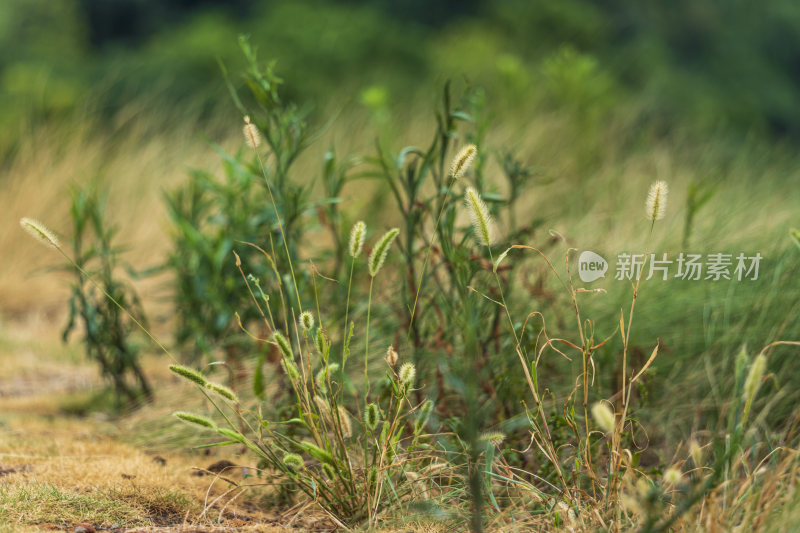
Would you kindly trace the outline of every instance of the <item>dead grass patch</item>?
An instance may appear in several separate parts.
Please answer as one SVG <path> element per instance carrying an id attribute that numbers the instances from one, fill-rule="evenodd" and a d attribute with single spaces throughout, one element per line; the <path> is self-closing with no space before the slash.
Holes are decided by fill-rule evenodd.
<path id="1" fill-rule="evenodd" d="M 259 513 L 248 505 L 249 495 L 228 504 L 228 498 L 221 498 L 215 507 L 203 515 L 204 502 L 213 500 L 229 488 L 229 484 L 212 478 L 191 476 L 198 459 L 177 454 L 162 454 L 158 457 L 144 452 L 118 439 L 113 424 L 87 419 L 76 419 L 57 416 L 50 420 L 28 415 L 6 415 L 2 421 L 0 445 L 0 465 L 10 474 L 0 479 L 0 523 L 23 525 L 74 523 L 85 522 L 107 527 L 114 525 L 125 526 L 175 525 L 199 520 L 209 523 L 219 518 L 243 518 L 247 521 L 260 521 L 271 517 Z M 220 517 L 220 509 L 224 506 L 226 511 Z"/>

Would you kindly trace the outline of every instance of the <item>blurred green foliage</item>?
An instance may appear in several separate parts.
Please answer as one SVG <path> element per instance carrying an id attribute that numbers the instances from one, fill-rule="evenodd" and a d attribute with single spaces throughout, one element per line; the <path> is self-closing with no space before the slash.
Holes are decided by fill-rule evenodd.
<path id="1" fill-rule="evenodd" d="M 796 105 L 800 79 L 796 66 L 800 53 L 800 7 L 790 0 L 768 0 L 757 5 L 739 2 L 676 2 L 604 0 L 438 2 L 431 6 L 412 0 L 393 2 L 295 0 L 225 2 L 128 0 L 110 3 L 97 0 L 6 0 L 0 7 L 0 121 L 0 148 L 12 145 L 20 121 L 45 118 L 89 105 L 106 114 L 142 96 L 164 107 L 190 99 L 208 108 L 228 106 L 215 57 L 239 66 L 235 35 L 248 32 L 264 57 L 276 58 L 285 77 L 296 81 L 287 97 L 324 106 L 359 99 L 372 109 L 404 104 L 443 77 L 465 76 L 513 102 L 550 95 L 556 104 L 595 114 L 598 109 L 637 106 L 669 127 L 675 124 L 696 126 L 705 131 L 758 132 L 769 135 L 797 137 L 800 133 L 800 106 Z"/>
<path id="2" fill-rule="evenodd" d="M 141 305 L 133 288 L 121 280 L 118 272 L 120 248 L 113 243 L 118 229 L 107 224 L 105 218 L 105 197 L 91 187 L 73 190 L 70 212 L 73 224 L 72 248 L 74 263 L 66 268 L 74 274 L 69 304 L 69 317 L 62 336 L 65 343 L 73 331 L 78 331 L 85 346 L 87 357 L 98 363 L 103 376 L 113 388 L 117 406 L 136 405 L 140 400 L 152 400 L 152 390 L 140 366 L 137 347 L 131 342 L 131 335 L 137 327 L 123 308 L 142 316 Z"/>

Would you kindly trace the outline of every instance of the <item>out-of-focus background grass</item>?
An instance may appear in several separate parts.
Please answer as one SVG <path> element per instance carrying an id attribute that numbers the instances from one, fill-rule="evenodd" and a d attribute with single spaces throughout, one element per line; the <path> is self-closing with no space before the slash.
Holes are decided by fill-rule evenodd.
<path id="1" fill-rule="evenodd" d="M 775 241 L 762 232 L 798 214 L 774 208 L 776 203 L 796 206 L 794 153 L 800 137 L 800 7 L 788 0 L 772 0 L 755 5 L 735 3 L 588 1 L 487 1 L 445 2 L 287 1 L 7 0 L 0 7 L 0 156 L 2 171 L 3 230 L 0 236 L 4 259 L 0 274 L 0 305 L 7 314 L 58 300 L 40 280 L 20 282 L 33 266 L 14 223 L 21 213 L 41 215 L 57 227 L 66 208 L 63 196 L 69 183 L 102 179 L 112 181 L 111 203 L 130 243 L 156 245 L 161 233 L 158 216 L 140 216 L 161 209 L 153 200 L 192 167 L 211 167 L 217 157 L 207 149 L 203 139 L 223 142 L 235 134 L 238 117 L 225 88 L 218 61 L 235 73 L 243 64 L 236 35 L 248 33 L 264 58 L 275 58 L 286 98 L 310 107 L 319 124 L 337 115 L 327 144 L 367 154 L 378 135 L 394 146 L 423 142 L 418 133 L 428 123 L 441 83 L 447 78 L 481 87 L 495 143 L 518 149 L 538 171 L 562 185 L 544 191 L 549 199 L 536 207 L 544 215 L 572 213 L 595 223 L 597 216 L 583 217 L 589 208 L 618 213 L 625 199 L 602 186 L 602 174 L 637 175 L 635 194 L 641 196 L 641 183 L 654 178 L 679 178 L 673 202 L 677 232 L 685 194 L 680 187 L 691 181 L 728 185 L 738 179 L 747 193 L 737 199 L 753 208 L 729 227 L 717 216 L 697 221 L 703 233 L 763 235 L 765 245 Z M 736 203 L 738 192 L 719 190 L 712 207 L 725 216 L 747 207 Z"/>
<path id="2" fill-rule="evenodd" d="M 63 277 L 37 275 L 56 260 L 29 242 L 16 225 L 20 216 L 37 216 L 57 231 L 67 228 L 68 186 L 98 181 L 108 185 L 111 215 L 131 251 L 126 258 L 140 269 L 161 264 L 169 244 L 162 192 L 185 180 L 189 168 L 219 169 L 220 164 L 207 139 L 234 150 L 240 145 L 241 121 L 225 86 L 219 63 L 236 73 L 243 65 L 236 36 L 249 33 L 262 58 L 274 58 L 278 74 L 286 80 L 283 97 L 309 107 L 311 120 L 321 125 L 335 117 L 320 143 L 299 163 L 311 179 L 318 172 L 322 151 L 334 145 L 339 153 L 371 154 L 376 140 L 393 148 L 426 143 L 434 106 L 444 80 L 480 88 L 470 94 L 488 120 L 489 173 L 499 174 L 499 146 L 514 151 L 539 177 L 518 203 L 519 223 L 541 220 L 577 246 L 611 256 L 643 246 L 643 199 L 650 181 L 664 178 L 671 186 L 669 215 L 656 232 L 652 249 L 676 256 L 680 251 L 761 253 L 765 258 L 758 282 L 652 282 L 634 330 L 645 345 L 660 337 L 666 347 L 655 369 L 662 392 L 688 408 L 724 402 L 716 387 L 741 343 L 757 347 L 777 338 L 800 338 L 798 282 L 800 252 L 789 238 L 789 227 L 800 225 L 797 148 L 800 141 L 800 7 L 795 1 L 728 2 L 589 0 L 529 1 L 313 1 L 5 0 L 0 6 L 0 243 L 0 311 L 6 344 L 13 347 L 28 330 L 38 335 L 63 314 L 66 289 Z M 630 288 L 609 278 L 596 284 L 610 293 L 588 303 L 604 335 L 612 333 Z M 786 387 L 797 377 L 789 351 L 778 350 L 770 363 L 785 408 L 772 416 L 786 416 L 796 393 Z M 683 236 L 691 187 L 714 192 L 696 216 L 688 242 Z M 664 433 L 673 421 L 687 432 L 697 420 L 673 403 L 660 420 Z M 354 212 L 366 209 L 371 197 L 346 188 L 345 201 Z M 164 284 L 143 284 L 145 304 L 155 307 L 164 295 Z M 607 376 L 615 371 L 612 344 L 597 360 Z M 501 179 L 491 187 L 504 191 Z"/>

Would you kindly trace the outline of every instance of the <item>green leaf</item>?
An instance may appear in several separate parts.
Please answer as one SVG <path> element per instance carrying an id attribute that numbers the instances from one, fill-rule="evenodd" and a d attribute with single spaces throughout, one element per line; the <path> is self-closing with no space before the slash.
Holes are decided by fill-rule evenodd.
<path id="1" fill-rule="evenodd" d="M 497 512 L 501 512 L 499 505 L 493 493 L 491 479 L 492 467 L 494 459 L 495 445 L 490 441 L 486 441 L 485 454 L 486 457 L 485 462 L 484 477 L 486 492 L 492 504 L 495 508 Z"/>
<path id="2" fill-rule="evenodd" d="M 496 273 L 498 268 L 500 264 L 505 258 L 512 248 L 507 248 L 503 253 L 499 255 L 493 266 L 493 272 L 495 272 Z"/>
<path id="3" fill-rule="evenodd" d="M 200 449 L 213 447 L 217 447 L 231 445 L 239 444 L 239 442 L 238 441 L 234 441 L 230 440 L 232 441 L 225 441 L 217 443 L 207 444 L 195 446 L 191 449 Z"/>

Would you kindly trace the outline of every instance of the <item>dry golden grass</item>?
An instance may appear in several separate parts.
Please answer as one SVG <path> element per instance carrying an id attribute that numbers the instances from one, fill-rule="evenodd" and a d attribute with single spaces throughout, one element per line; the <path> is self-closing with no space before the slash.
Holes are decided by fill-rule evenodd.
<path id="1" fill-rule="evenodd" d="M 191 475 L 197 465 L 216 461 L 219 456 L 209 458 L 177 453 L 146 453 L 125 442 L 114 425 L 94 419 L 75 419 L 17 414 L 6 411 L 1 421 L 0 456 L 0 477 L 0 531 L 47 531 L 65 525 L 69 531 L 78 523 L 90 524 L 97 528 L 124 527 L 126 531 L 157 532 L 216 532 L 239 531 L 266 532 L 331 530 L 322 514 L 312 508 L 292 509 L 287 513 L 265 511 L 258 499 L 259 491 L 247 491 L 235 499 L 236 491 L 229 493 L 230 483 L 207 475 L 202 477 Z M 412 522 L 399 528 L 380 529 L 389 533 L 413 531 L 444 532 L 444 527 Z M 239 483 L 241 475 L 224 473 L 225 477 Z M 213 506 L 208 503 L 223 495 Z M 243 458 L 232 457 L 239 465 Z"/>
<path id="2" fill-rule="evenodd" d="M 225 481 L 191 475 L 196 465 L 204 466 L 218 458 L 201 458 L 166 452 L 159 456 L 145 453 L 120 439 L 112 425 L 91 419 L 78 420 L 56 415 L 51 419 L 26 415 L 5 415 L 0 460 L 4 469 L 21 469 L 4 477 L 0 488 L 0 499 L 9 504 L 3 513 L 2 520 L 11 524 L 88 522 L 108 527 L 114 523 L 128 526 L 155 523 L 207 523 L 219 518 L 224 506 L 233 496 L 224 497 L 211 509 L 204 505 L 225 492 L 230 485 Z M 240 498 L 224 510 L 223 518 L 247 517 L 260 521 L 267 517 L 251 508 L 249 498 Z M 241 481 L 241 474 L 224 474 Z"/>
<path id="3" fill-rule="evenodd" d="M 217 521 L 229 527 L 259 524 L 259 531 L 282 531 L 272 526 L 278 515 L 261 513 L 256 502 L 265 493 L 262 489 L 240 490 L 221 477 L 192 475 L 198 467 L 203 468 L 223 458 L 231 459 L 238 465 L 253 467 L 245 459 L 217 453 L 209 456 L 172 449 L 147 453 L 129 442 L 137 440 L 123 430 L 131 425 L 109 420 L 102 410 L 89 417 L 75 417 L 64 414 L 92 401 L 92 397 L 104 388 L 96 368 L 77 354 L 59 345 L 57 335 L 49 330 L 39 330 L 41 323 L 30 319 L 24 327 L 8 333 L 2 344 L 2 357 L 8 369 L 0 379 L 2 406 L 0 413 L 0 531 L 49 529 L 54 525 L 84 523 L 107 527 L 117 524 L 121 526 L 186 525 L 189 532 L 194 526 L 214 526 Z M 168 394 L 175 394 L 177 385 L 173 384 L 162 358 L 146 357 L 143 364 L 154 381 L 163 383 Z M 241 470 L 222 474 L 237 485 L 242 483 Z M 166 409 L 155 409 L 169 420 Z"/>

